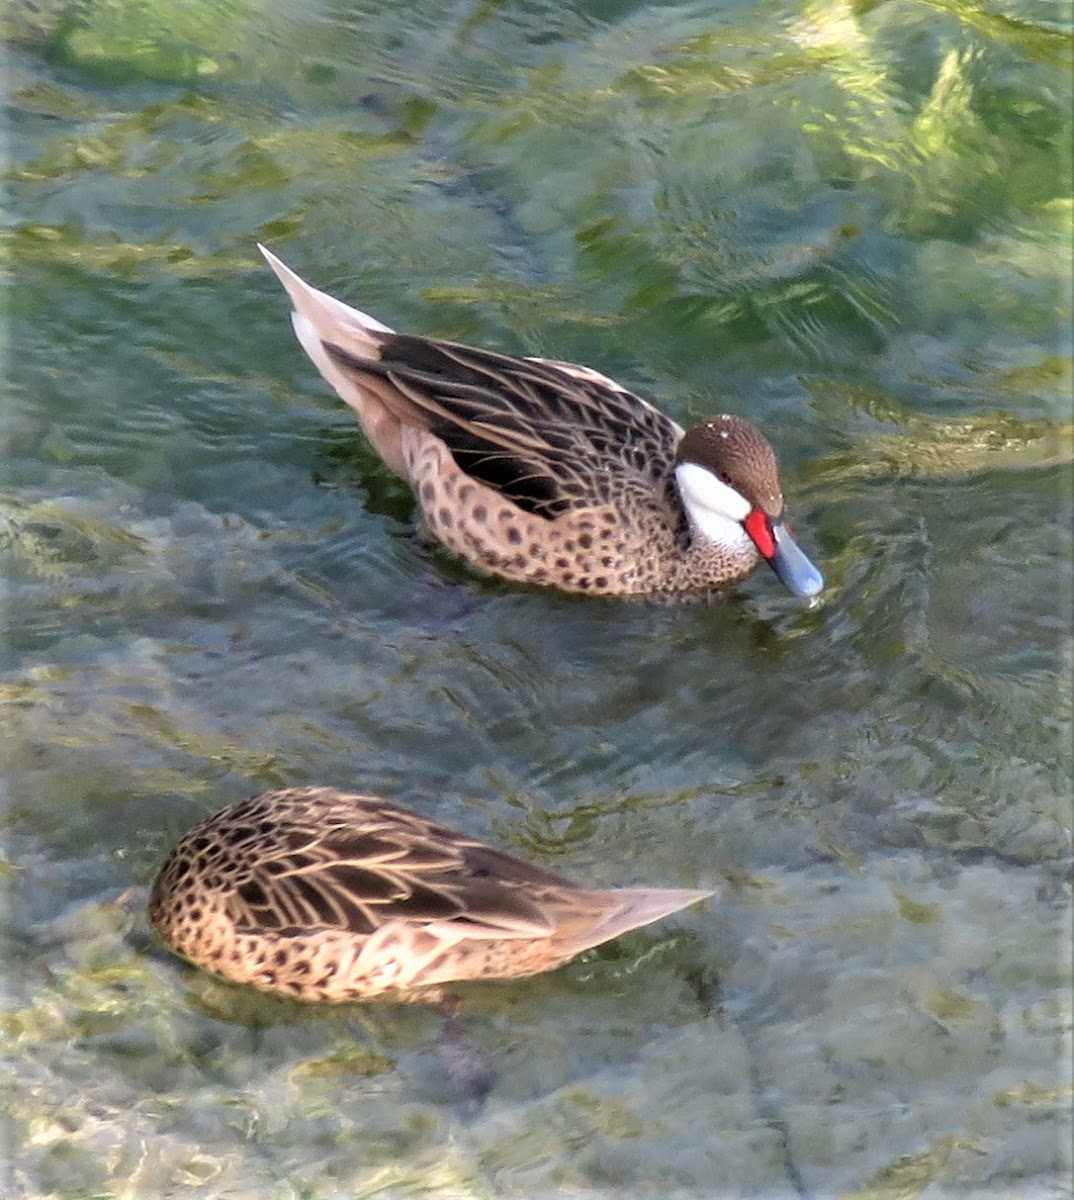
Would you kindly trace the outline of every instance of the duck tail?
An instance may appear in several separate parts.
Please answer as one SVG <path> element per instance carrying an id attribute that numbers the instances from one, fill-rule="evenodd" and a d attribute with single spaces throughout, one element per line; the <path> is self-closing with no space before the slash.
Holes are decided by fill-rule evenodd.
<path id="1" fill-rule="evenodd" d="M 627 931 L 650 924 L 715 894 L 713 890 L 631 888 L 610 890 L 592 894 L 602 911 L 598 919 L 589 921 L 582 927 L 562 928 L 556 934 L 572 946 L 572 955 L 612 939 Z"/>
<path id="2" fill-rule="evenodd" d="M 364 376 L 357 368 L 361 361 L 378 362 L 384 337 L 394 334 L 390 328 L 372 317 L 309 285 L 262 244 L 259 249 L 285 288 L 293 305 L 292 323 L 299 342 L 322 376 L 355 412 L 370 442 L 391 469 L 405 476 L 399 420 L 385 405 L 374 378 Z M 348 367 L 328 351 L 329 346 L 342 350 L 352 364 Z"/>

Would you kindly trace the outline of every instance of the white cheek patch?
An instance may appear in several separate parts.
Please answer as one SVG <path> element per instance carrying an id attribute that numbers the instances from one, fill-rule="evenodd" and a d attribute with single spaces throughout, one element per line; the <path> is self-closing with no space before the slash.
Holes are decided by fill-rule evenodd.
<path id="1" fill-rule="evenodd" d="M 710 470 L 694 463 L 684 462 L 676 467 L 675 472 L 680 491 L 689 508 L 709 511 L 737 522 L 743 522 L 751 511 L 751 504 L 732 487 L 722 481 Z"/>
<path id="2" fill-rule="evenodd" d="M 675 468 L 677 484 L 691 522 L 708 539 L 720 545 L 752 547 L 752 542 L 742 525 L 751 510 L 751 504 L 732 487 L 718 479 L 713 472 L 697 464 L 685 462 Z"/>

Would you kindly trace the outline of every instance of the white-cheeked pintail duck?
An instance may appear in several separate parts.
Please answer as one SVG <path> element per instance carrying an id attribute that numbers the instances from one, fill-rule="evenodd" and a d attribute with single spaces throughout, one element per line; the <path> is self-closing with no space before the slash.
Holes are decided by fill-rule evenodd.
<path id="1" fill-rule="evenodd" d="M 307 1001 L 347 1002 L 382 996 L 405 1000 L 435 1000 L 440 986 L 454 981 L 524 977 L 556 968 L 583 951 L 710 896 L 712 891 L 650 888 L 591 889 L 382 800 L 321 787 L 270 792 L 226 808 L 193 827 L 172 853 L 152 886 L 149 917 L 165 943 L 180 956 L 226 979 Z"/>
<path id="2" fill-rule="evenodd" d="M 823 589 L 823 578 L 787 529 L 775 455 L 763 434 L 745 418 L 721 414 L 686 431 L 646 401 L 590 368 L 551 360 L 516 357 L 430 338 L 395 333 L 377 320 L 308 285 L 267 249 L 259 247 L 292 299 L 294 332 L 318 370 L 356 414 L 372 446 L 388 466 L 410 483 L 430 530 L 446 546 L 477 569 L 509 579 L 582 593 L 696 599 L 745 577 L 764 559 L 794 594 L 811 598 Z"/>

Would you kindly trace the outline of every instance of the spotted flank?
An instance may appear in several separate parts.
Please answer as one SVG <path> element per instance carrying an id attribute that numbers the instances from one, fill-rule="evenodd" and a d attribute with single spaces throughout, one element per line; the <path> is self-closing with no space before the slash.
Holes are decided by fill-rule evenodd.
<path id="1" fill-rule="evenodd" d="M 162 939 L 179 956 L 226 979 L 307 1001 L 348 1002 L 384 995 L 399 999 L 433 999 L 442 985 L 454 981 L 523 977 L 554 969 L 585 950 L 709 897 L 712 891 L 650 888 L 591 889 L 381 800 L 323 787 L 270 792 L 221 810 L 192 829 L 167 859 L 152 889 L 148 915 Z"/>
<path id="2" fill-rule="evenodd" d="M 793 594 L 812 597 L 823 588 L 823 579 L 784 525 L 784 505 L 773 448 L 756 427 L 742 417 L 720 415 L 685 431 L 653 406 L 590 368 L 551 360 L 520 358 L 433 339 L 395 333 L 373 318 L 309 286 L 270 252 L 260 248 L 292 299 L 295 334 L 318 370 L 356 414 L 368 439 L 387 465 L 411 484 L 427 525 L 440 541 L 470 565 L 502 578 L 579 593 L 703 599 L 767 562 Z"/>

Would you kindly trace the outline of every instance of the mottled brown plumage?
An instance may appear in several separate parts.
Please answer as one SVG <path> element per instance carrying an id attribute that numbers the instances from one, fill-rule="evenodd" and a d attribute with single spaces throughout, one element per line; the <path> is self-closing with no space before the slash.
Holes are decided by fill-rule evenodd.
<path id="1" fill-rule="evenodd" d="M 161 937 L 176 954 L 232 981 L 310 1001 L 346 1002 L 387 994 L 399 999 L 432 998 L 438 986 L 453 981 L 527 976 L 555 968 L 582 951 L 710 896 L 712 892 L 674 889 L 591 889 L 381 800 L 323 787 L 270 792 L 231 806 L 204 820 L 184 837 L 164 865 L 152 889 L 148 915 Z"/>
<path id="2" fill-rule="evenodd" d="M 760 431 L 742 417 L 719 416 L 687 432 L 647 402 L 590 368 L 549 360 L 519 358 L 433 339 L 397 334 L 376 320 L 309 286 L 262 246 L 293 303 L 295 334 L 321 373 L 355 412 L 377 454 L 413 487 L 426 522 L 436 537 L 468 563 L 505 578 L 576 592 L 697 599 L 747 575 L 765 557 L 792 591 L 809 596 L 820 590 L 823 581 L 782 525 L 783 504 L 774 454 Z"/>

